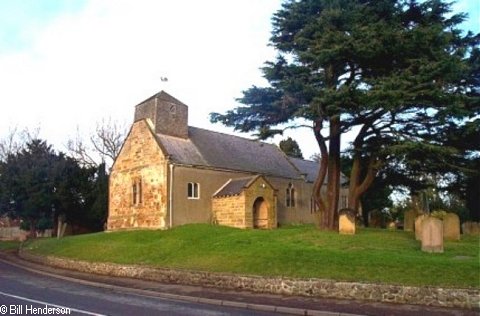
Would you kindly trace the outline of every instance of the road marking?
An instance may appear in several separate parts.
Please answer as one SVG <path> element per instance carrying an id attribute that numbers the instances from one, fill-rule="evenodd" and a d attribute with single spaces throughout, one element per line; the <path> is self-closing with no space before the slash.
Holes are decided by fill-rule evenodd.
<path id="1" fill-rule="evenodd" d="M 108 289 L 131 295 L 143 297 L 158 298 L 166 300 L 173 300 L 182 302 L 199 303 L 213 305 L 220 305 L 230 307 L 245 309 L 249 309 L 249 304 L 244 302 L 224 300 L 212 300 L 217 302 L 214 304 L 210 304 L 206 302 L 201 302 L 202 298 L 193 296 L 182 295 L 143 289 L 130 288 L 123 286 L 114 285 L 85 280 L 77 278 L 59 275 L 36 269 L 30 268 L 24 265 L 10 261 L 0 257 L 0 262 L 36 274 L 47 276 L 57 279 L 94 287 Z M 307 315 L 326 315 L 331 316 L 329 312 L 318 310 L 312 310 L 300 308 L 288 308 L 290 314 Z M 270 307 L 281 310 L 284 306 L 264 305 L 260 305 L 264 307 Z M 348 314 L 341 314 L 347 316 L 364 316 L 366 315 Z M 255 310 L 253 307 L 251 304 L 250 309 Z M 54 269 L 57 267 L 51 266 L 49 267 Z M 25 259 L 18 259 L 27 262 Z M 60 267 L 56 269 L 62 270 Z M 332 315 L 340 315 L 339 313 Z M 100 314 L 92 314 L 95 315 L 102 315 Z"/>
<path id="2" fill-rule="evenodd" d="M 54 304 L 42 301 L 32 299 L 7 293 L 3 292 L 0 291 L 0 295 L 2 295 L 26 301 L 44 305 L 56 307 L 56 308 L 69 309 L 72 311 L 88 315 L 102 316 L 106 316 L 106 315 L 87 311 L 73 308 Z"/>

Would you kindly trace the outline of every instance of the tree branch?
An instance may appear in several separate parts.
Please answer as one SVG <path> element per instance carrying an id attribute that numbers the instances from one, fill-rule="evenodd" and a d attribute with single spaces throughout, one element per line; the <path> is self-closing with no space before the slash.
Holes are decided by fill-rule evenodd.
<path id="1" fill-rule="evenodd" d="M 367 173 L 364 179 L 361 184 L 357 186 L 354 193 L 356 198 L 358 199 L 370 186 L 373 182 L 377 173 L 378 169 L 380 168 L 381 162 L 378 158 L 375 158 L 371 157 L 369 163 Z"/>

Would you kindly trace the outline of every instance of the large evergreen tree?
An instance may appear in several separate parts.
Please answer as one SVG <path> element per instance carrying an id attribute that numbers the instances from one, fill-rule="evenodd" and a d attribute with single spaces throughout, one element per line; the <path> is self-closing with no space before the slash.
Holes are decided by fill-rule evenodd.
<path id="1" fill-rule="evenodd" d="M 452 124 L 445 128 L 442 133 L 435 135 L 436 139 L 445 146 L 454 146 L 457 150 L 455 157 L 452 158 L 444 168 L 440 168 L 439 173 L 451 181 L 444 181 L 445 185 L 440 185 L 437 189 L 447 191 L 462 200 L 469 214 L 468 219 L 475 221 L 480 221 L 480 117 L 459 126 Z"/>
<path id="2" fill-rule="evenodd" d="M 76 224 L 92 230 L 102 230 L 106 211 L 107 180 L 103 163 L 98 170 L 94 168 L 81 167 L 77 161 L 61 153 L 57 153 L 44 141 L 35 139 L 26 143 L 25 148 L 16 153 L 9 154 L 5 162 L 0 162 L 0 212 L 15 218 L 20 218 L 30 229 L 30 237 L 35 237 L 36 230 L 46 226 L 39 223 L 47 223 L 50 227 L 56 223 L 59 215 L 70 224 Z"/>
<path id="3" fill-rule="evenodd" d="M 1 177 L 2 189 L 2 201 L 0 209 L 15 217 L 19 217 L 30 226 L 30 235 L 34 238 L 38 223 L 42 220 L 51 220 L 55 200 L 54 196 L 55 192 L 55 163 L 57 158 L 51 147 L 44 142 L 39 140 L 34 140 L 26 144 L 26 148 L 14 155 L 9 155 L 3 165 Z"/>
<path id="4" fill-rule="evenodd" d="M 263 72 L 270 85 L 269 87 L 253 87 L 247 90 L 239 101 L 244 104 L 224 114 L 211 113 L 211 121 L 222 123 L 244 132 L 259 131 L 260 136 L 267 137 L 283 132 L 277 126 L 296 125 L 299 119 L 310 121 L 321 153 L 320 169 L 314 188 L 314 197 L 319 207 L 319 223 L 322 228 L 335 229 L 340 185 L 340 140 L 342 134 L 358 126 L 358 133 L 352 145 L 353 161 L 350 183 L 349 206 L 357 210 L 360 198 L 372 183 L 378 170 L 394 155 L 400 155 L 412 148 L 421 152 L 451 153 L 435 143 L 425 143 L 426 136 L 440 128 L 447 122 L 463 123 L 467 118 L 478 114 L 478 82 L 474 80 L 479 73 L 472 72 L 472 56 L 477 55 L 479 35 L 463 34 L 457 27 L 466 17 L 462 13 L 449 16 L 451 4 L 436 0 L 422 2 L 393 0 L 368 1 L 354 0 L 289 0 L 274 16 L 271 43 L 279 53 L 275 61 L 266 63 Z M 328 174 L 326 199 L 320 195 L 320 189 Z"/>
<path id="5" fill-rule="evenodd" d="M 54 190 L 54 211 L 52 217 L 56 225 L 58 222 L 58 218 L 60 215 L 64 222 L 72 225 L 72 233 L 75 226 L 89 229 L 99 225 L 91 221 L 90 216 L 92 204 L 91 196 L 95 190 L 95 181 L 96 167 L 90 167 L 80 166 L 78 162 L 74 159 L 66 156 L 62 153 L 58 153 L 56 157 L 55 167 Z"/>
<path id="6" fill-rule="evenodd" d="M 88 205 L 87 222 L 92 230 L 97 231 L 102 231 L 107 220 L 108 214 L 108 175 L 106 171 L 106 164 L 102 162 L 96 169 L 96 173 L 93 185 L 92 191 L 90 193 L 88 201 Z"/>

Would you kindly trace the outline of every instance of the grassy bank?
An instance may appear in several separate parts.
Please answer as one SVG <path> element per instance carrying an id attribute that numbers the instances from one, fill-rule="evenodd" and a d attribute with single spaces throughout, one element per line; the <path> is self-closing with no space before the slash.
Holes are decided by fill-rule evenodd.
<path id="1" fill-rule="evenodd" d="M 20 242 L 18 241 L 2 241 L 4 240 L 0 241 L 0 251 L 3 250 L 15 250 L 19 248 Z"/>
<path id="2" fill-rule="evenodd" d="M 225 272 L 255 275 L 309 278 L 325 278 L 339 280 L 410 285 L 424 285 L 479 288 L 480 267 L 479 258 L 480 245 L 478 237 L 464 237 L 458 242 L 446 242 L 444 254 L 428 254 L 420 251 L 420 243 L 415 240 L 412 233 L 374 229 L 361 229 L 355 236 L 346 236 L 331 232 L 321 232 L 310 226 L 296 226 L 267 231 L 263 230 L 244 230 L 198 224 L 184 226 L 165 231 L 140 231 L 109 233 L 101 233 L 56 239 L 43 239 L 27 244 L 26 249 L 38 254 L 51 255 L 90 261 L 148 265 L 150 266 Z"/>

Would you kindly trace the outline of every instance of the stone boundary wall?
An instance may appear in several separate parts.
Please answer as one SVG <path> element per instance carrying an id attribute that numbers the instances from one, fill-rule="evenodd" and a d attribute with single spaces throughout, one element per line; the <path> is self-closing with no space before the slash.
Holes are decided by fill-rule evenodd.
<path id="1" fill-rule="evenodd" d="M 0 227 L 0 240 L 25 240 L 29 232 L 20 229 L 20 227 Z"/>
<path id="2" fill-rule="evenodd" d="M 26 240 L 28 236 L 31 232 L 23 230 L 18 226 L 14 226 L 12 227 L 0 227 L 0 240 L 17 240 L 22 241 Z M 43 231 L 37 231 L 36 233 L 36 237 L 41 238 L 45 238 L 54 236 L 53 235 L 53 230 L 51 229 L 46 229 Z"/>
<path id="3" fill-rule="evenodd" d="M 329 298 L 364 300 L 391 303 L 411 304 L 432 306 L 462 308 L 480 310 L 480 289 L 460 289 L 429 287 L 417 287 L 379 284 L 370 284 L 350 282 L 339 282 L 331 280 L 315 279 L 297 279 L 274 277 L 241 276 L 228 274 L 159 268 L 154 268 L 141 266 L 106 263 L 96 263 L 49 256 L 40 256 L 22 250 L 19 254 L 23 259 L 46 265 L 83 272 L 118 277 L 128 277 L 161 282 L 239 290 L 274 294 Z"/>

